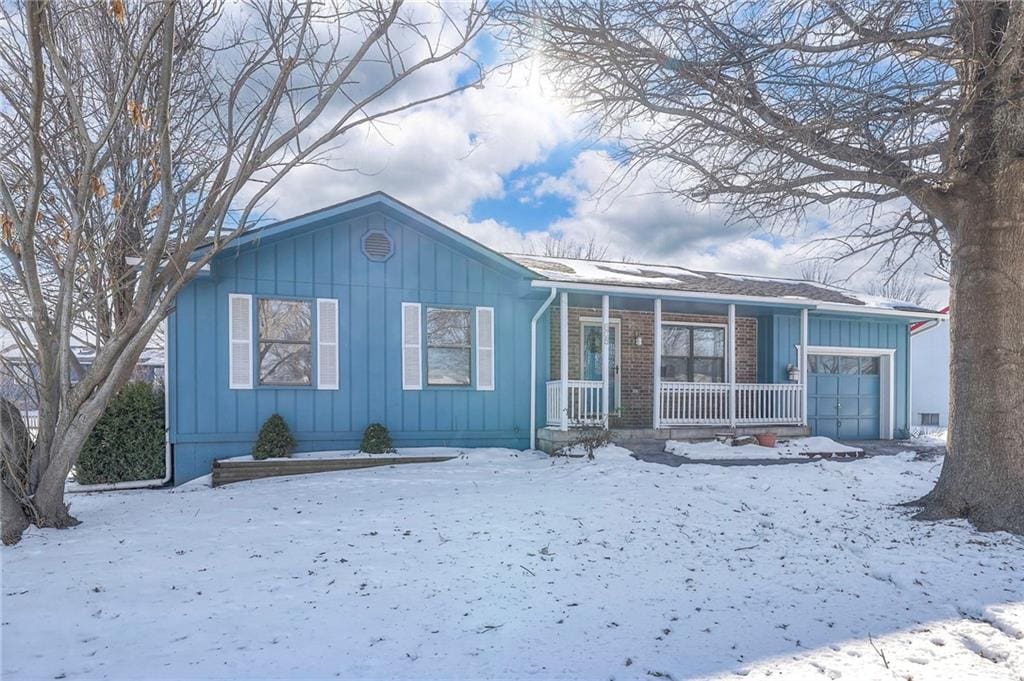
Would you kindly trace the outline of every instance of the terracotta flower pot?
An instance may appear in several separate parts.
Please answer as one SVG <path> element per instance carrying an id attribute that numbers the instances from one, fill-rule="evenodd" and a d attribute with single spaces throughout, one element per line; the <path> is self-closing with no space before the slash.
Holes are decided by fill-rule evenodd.
<path id="1" fill-rule="evenodd" d="M 777 434 L 773 432 L 767 432 L 754 435 L 757 441 L 760 446 L 773 448 L 776 446 L 777 438 Z"/>

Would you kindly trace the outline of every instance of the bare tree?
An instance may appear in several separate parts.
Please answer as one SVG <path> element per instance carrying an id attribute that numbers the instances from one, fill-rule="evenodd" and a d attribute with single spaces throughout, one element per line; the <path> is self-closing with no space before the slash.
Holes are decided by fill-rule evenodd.
<path id="1" fill-rule="evenodd" d="M 513 39 L 522 49 L 543 54 L 556 85 L 596 121 L 597 132 L 622 139 L 625 162 L 655 171 L 666 190 L 691 200 L 725 202 L 736 216 L 768 223 L 797 216 L 814 203 L 841 208 L 863 218 L 848 230 L 849 253 L 880 255 L 887 266 L 931 256 L 949 260 L 952 295 L 951 426 L 949 448 L 936 488 L 920 501 L 920 518 L 967 517 L 980 528 L 1024 531 L 1024 322 L 1024 46 L 1024 3 L 1014 0 L 921 2 L 916 0 L 625 0 L 608 4 L 579 0 L 522 0 L 501 6 Z"/>
<path id="2" fill-rule="evenodd" d="M 868 292 L 874 295 L 924 306 L 930 304 L 930 296 L 928 291 L 914 278 L 913 273 L 905 269 L 901 269 L 882 279 L 875 279 L 870 282 L 867 287 Z"/>
<path id="3" fill-rule="evenodd" d="M 28 362 L 39 367 L 39 434 L 28 465 L 5 465 L 4 480 L 21 475 L 23 485 L 4 485 L 4 528 L 23 527 L 29 519 L 41 526 L 63 527 L 77 523 L 63 501 L 64 483 L 84 441 L 111 398 L 129 376 L 148 340 L 170 309 L 176 293 L 240 233 L 260 220 L 272 190 L 292 170 L 305 164 L 341 165 L 338 143 L 353 131 L 367 130 L 386 117 L 481 84 L 484 73 L 467 49 L 485 26 L 486 14 L 476 2 L 453 5 L 356 0 L 340 3 L 256 1 L 225 5 L 215 0 L 82 3 L 32 0 L 0 8 L 0 174 L 0 320 Z M 72 385 L 73 341 L 94 344 L 96 358 Z M 436 85 L 429 72 L 449 69 L 455 60 L 464 62 L 457 86 Z"/>
<path id="4" fill-rule="evenodd" d="M 550 235 L 539 244 L 531 242 L 530 247 L 530 254 L 553 257 L 588 260 L 606 260 L 608 255 L 609 247 L 607 243 L 599 244 L 594 236 L 585 242 L 567 237 L 557 238 Z"/>
<path id="5" fill-rule="evenodd" d="M 800 269 L 800 278 L 804 280 L 818 283 L 827 286 L 838 286 L 841 282 L 841 278 L 836 270 L 835 263 L 832 259 L 814 258 L 803 262 Z"/>

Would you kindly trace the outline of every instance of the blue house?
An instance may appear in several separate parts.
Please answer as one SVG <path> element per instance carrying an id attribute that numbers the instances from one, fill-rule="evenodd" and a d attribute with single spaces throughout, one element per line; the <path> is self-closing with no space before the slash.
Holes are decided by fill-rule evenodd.
<path id="1" fill-rule="evenodd" d="M 247 232 L 212 259 L 210 269 L 180 292 L 168 323 L 169 429 L 176 484 L 209 473 L 213 460 L 249 453 L 262 423 L 275 412 L 285 417 L 303 451 L 355 449 L 368 423 L 385 423 L 397 446 L 487 446 L 556 448 L 578 427 L 596 424 L 614 429 L 618 437 L 697 437 L 721 430 L 815 433 L 846 439 L 892 438 L 904 432 L 909 422 L 909 324 L 944 316 L 913 305 L 875 299 L 808 282 L 693 271 L 671 266 L 587 261 L 497 253 L 383 193 L 376 193 Z"/>

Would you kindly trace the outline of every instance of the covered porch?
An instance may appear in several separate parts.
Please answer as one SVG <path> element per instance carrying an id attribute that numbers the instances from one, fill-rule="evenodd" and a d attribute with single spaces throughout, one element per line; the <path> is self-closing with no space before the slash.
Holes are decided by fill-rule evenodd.
<path id="1" fill-rule="evenodd" d="M 638 437 L 697 437 L 727 428 L 739 432 L 772 429 L 794 435 L 808 433 L 807 366 L 797 357 L 785 364 L 765 351 L 765 336 L 771 333 L 771 316 L 781 310 L 761 307 L 748 302 L 667 295 L 628 295 L 564 289 L 551 291 L 547 339 L 549 368 L 544 386 L 544 430 L 565 433 L 574 428 L 598 426 L 631 433 Z M 808 307 L 795 304 L 782 311 L 799 318 L 799 335 L 792 347 L 807 347 Z"/>

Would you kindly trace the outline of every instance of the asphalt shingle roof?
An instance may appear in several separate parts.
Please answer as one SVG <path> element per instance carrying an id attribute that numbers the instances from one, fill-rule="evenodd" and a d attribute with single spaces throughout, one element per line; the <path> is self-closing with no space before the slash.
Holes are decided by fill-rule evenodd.
<path id="1" fill-rule="evenodd" d="M 510 258 L 546 279 L 556 281 L 651 288 L 691 292 L 771 298 L 793 298 L 819 302 L 861 306 L 871 308 L 930 313 L 934 311 L 911 303 L 874 296 L 805 280 L 722 273 L 688 269 L 677 266 L 600 261 L 517 254 L 505 254 Z"/>

